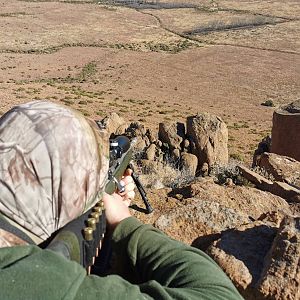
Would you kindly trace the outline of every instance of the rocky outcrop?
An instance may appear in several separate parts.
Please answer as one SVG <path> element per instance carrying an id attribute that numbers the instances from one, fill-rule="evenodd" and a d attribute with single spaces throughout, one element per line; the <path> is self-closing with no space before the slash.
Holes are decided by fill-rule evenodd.
<path id="1" fill-rule="evenodd" d="M 300 218 L 293 218 L 287 216 L 282 222 L 264 264 L 264 268 L 260 279 L 256 287 L 263 296 L 269 299 L 280 299 L 284 300 L 291 299 L 300 299 L 300 265 L 299 261 L 300 255 Z"/>
<path id="2" fill-rule="evenodd" d="M 230 208 L 226 207 L 215 202 L 206 201 L 195 198 L 190 198 L 188 204 L 172 210 L 168 213 L 161 215 L 156 221 L 154 225 L 161 230 L 175 238 L 190 244 L 192 241 L 200 236 L 218 233 L 224 230 L 235 227 L 244 223 L 249 222 L 249 219 L 247 215 Z"/>
<path id="3" fill-rule="evenodd" d="M 286 156 L 282 156 L 277 154 L 265 152 L 261 154 L 257 160 L 256 165 L 265 170 L 274 177 L 275 180 L 285 182 L 292 185 L 300 186 L 300 162 L 292 158 Z"/>
<path id="4" fill-rule="evenodd" d="M 257 221 L 250 224 L 243 225 L 233 230 L 226 231 L 221 234 L 221 238 L 214 242 L 206 251 L 221 267 L 230 278 L 243 296 L 248 299 L 262 299 L 261 297 L 257 297 L 254 292 L 256 284 L 259 280 L 264 266 L 264 260 L 271 246 L 277 231 L 275 224 Z"/>
<path id="5" fill-rule="evenodd" d="M 114 134 L 121 134 L 125 132 L 125 130 L 127 127 L 125 120 L 122 118 L 116 113 L 112 113 L 112 114 L 103 119 L 101 122 L 106 128 L 109 134 L 109 135 Z"/>
<path id="6" fill-rule="evenodd" d="M 168 144 L 171 150 L 176 149 L 181 149 L 181 144 L 183 141 L 185 137 L 185 125 L 182 123 L 176 122 L 172 122 L 174 123 L 159 123 L 159 129 L 158 136 L 160 140 L 164 143 Z"/>
<path id="7" fill-rule="evenodd" d="M 286 214 L 291 214 L 288 203 L 280 197 L 264 192 L 252 187 L 231 185 L 233 186 L 223 186 L 214 183 L 213 179 L 209 177 L 205 178 L 201 178 L 189 185 L 187 189 L 190 197 L 196 197 L 208 201 L 215 202 L 246 214 L 252 218 L 257 220 L 261 215 L 272 211 L 275 212 L 283 212 Z"/>
<path id="8" fill-rule="evenodd" d="M 300 99 L 288 105 L 283 106 L 275 111 L 273 115 L 272 139 L 271 148 L 271 152 L 282 155 L 285 155 L 294 158 L 300 162 Z"/>
<path id="9" fill-rule="evenodd" d="M 269 135 L 265 137 L 264 137 L 260 143 L 259 143 L 257 148 L 254 153 L 253 159 L 252 166 L 253 167 L 257 166 L 257 161 L 260 157 L 261 154 L 265 152 L 270 152 L 271 150 L 271 136 Z"/>
<path id="10" fill-rule="evenodd" d="M 202 113 L 195 116 L 187 117 L 187 134 L 190 140 L 191 152 L 198 157 L 198 167 L 200 170 L 204 163 L 208 163 L 209 167 L 215 164 L 219 164 L 223 165 L 228 163 L 228 150 L 227 146 L 228 140 L 228 132 L 226 124 L 219 117 L 206 113 Z"/>
<path id="11" fill-rule="evenodd" d="M 253 171 L 243 166 L 238 167 L 243 176 L 248 180 L 254 184 L 260 189 L 264 191 L 267 191 L 275 195 L 277 195 L 285 199 L 290 202 L 300 202 L 300 189 L 297 188 L 290 185 L 286 183 L 277 181 L 273 182 L 267 179 Z"/>

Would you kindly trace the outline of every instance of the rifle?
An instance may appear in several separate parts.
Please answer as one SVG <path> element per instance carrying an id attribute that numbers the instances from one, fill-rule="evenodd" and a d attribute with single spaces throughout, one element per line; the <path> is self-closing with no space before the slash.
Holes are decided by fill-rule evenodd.
<path id="1" fill-rule="evenodd" d="M 50 249 L 60 254 L 66 258 L 77 262 L 87 269 L 88 275 L 91 271 L 91 267 L 95 262 L 95 258 L 99 256 L 99 251 L 102 247 L 103 240 L 106 230 L 105 208 L 101 199 L 95 206 L 81 216 L 67 224 L 57 232 L 54 235 L 50 240 L 40 246 L 43 248 Z M 126 188 L 119 183 L 126 169 L 129 168 L 133 171 L 131 175 L 144 202 L 145 206 L 144 212 L 148 214 L 154 211 L 147 198 L 146 193 L 138 177 L 134 172 L 131 162 L 133 152 L 129 139 L 125 136 L 118 136 L 110 141 L 110 158 L 108 174 L 108 180 L 105 186 L 105 193 L 112 194 L 118 189 L 121 193 Z M 97 194 L 101 195 L 101 191 Z"/>

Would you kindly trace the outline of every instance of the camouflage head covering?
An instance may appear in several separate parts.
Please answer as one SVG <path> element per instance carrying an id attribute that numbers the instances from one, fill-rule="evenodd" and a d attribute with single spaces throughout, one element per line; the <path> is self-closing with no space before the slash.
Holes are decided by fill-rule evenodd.
<path id="1" fill-rule="evenodd" d="M 51 234 L 93 206 L 97 201 L 98 192 L 103 189 L 109 164 L 108 158 L 109 150 L 107 133 L 99 129 L 94 121 L 86 119 L 77 112 L 60 105 L 44 101 L 35 101 L 13 108 L 0 118 L 0 212 L 15 223 L 34 235 L 45 241 Z M 16 244 L 0 230 L 0 245 L 7 245 Z"/>

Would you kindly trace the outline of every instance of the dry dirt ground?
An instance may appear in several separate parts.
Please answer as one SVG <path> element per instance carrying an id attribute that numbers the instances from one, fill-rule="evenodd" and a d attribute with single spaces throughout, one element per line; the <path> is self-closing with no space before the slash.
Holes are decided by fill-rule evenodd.
<path id="1" fill-rule="evenodd" d="M 0 0 L 0 115 L 16 104 L 36 99 L 44 99 L 65 104 L 82 111 L 86 116 L 99 119 L 111 112 L 116 112 L 130 121 L 140 121 L 150 128 L 157 128 L 159 122 L 167 120 L 182 121 L 189 115 L 204 111 L 216 114 L 225 120 L 229 128 L 229 149 L 231 156 L 249 162 L 258 142 L 270 132 L 273 108 L 260 105 L 268 99 L 278 105 L 300 98 L 300 1 L 224 1 L 165 0 L 157 1 L 108 1 Z"/>

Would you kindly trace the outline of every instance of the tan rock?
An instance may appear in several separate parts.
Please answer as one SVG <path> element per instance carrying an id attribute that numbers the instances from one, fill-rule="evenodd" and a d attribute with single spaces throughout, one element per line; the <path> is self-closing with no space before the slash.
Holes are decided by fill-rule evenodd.
<path id="1" fill-rule="evenodd" d="M 289 299 L 300 299 L 300 265 L 299 261 L 300 255 L 300 218 L 285 217 L 281 224 L 267 257 L 265 263 L 261 278 L 257 285 L 258 290 L 268 299 L 280 299 L 284 300 Z"/>
<path id="2" fill-rule="evenodd" d="M 267 179 L 253 171 L 243 166 L 238 166 L 239 170 L 243 174 L 241 175 L 254 184 L 260 189 L 264 191 L 267 191 L 283 198 L 290 202 L 300 202 L 300 189 L 299 189 L 288 184 L 283 182 L 279 182 L 277 181 L 273 182 Z"/>
<path id="3" fill-rule="evenodd" d="M 254 223 L 242 225 L 234 230 L 229 230 L 222 233 L 221 238 L 214 242 L 206 251 L 221 267 L 230 278 L 243 296 L 247 299 L 262 299 L 262 297 L 256 295 L 255 286 L 259 279 L 264 266 L 264 259 L 270 249 L 277 230 L 276 226 L 271 223 L 267 223 L 259 221 L 252 222 Z"/>
<path id="4" fill-rule="evenodd" d="M 266 153 L 261 154 L 258 159 L 256 163 L 258 166 L 264 169 L 275 178 L 276 181 L 283 181 L 300 187 L 300 162 L 292 158 L 286 156 L 282 156 L 274 153 L 270 153 L 264 152 Z"/>
<path id="5" fill-rule="evenodd" d="M 271 148 L 271 152 L 282 155 L 285 155 L 294 158 L 300 162 L 300 99 L 288 105 L 283 106 L 276 110 L 273 115 L 272 139 Z"/>
<path id="6" fill-rule="evenodd" d="M 172 152 L 172 155 L 175 161 L 179 161 L 180 157 L 180 150 L 176 148 L 176 150 L 175 148 Z"/>
<path id="7" fill-rule="evenodd" d="M 171 149 L 181 149 L 181 144 L 183 141 L 185 137 L 185 127 L 183 123 L 175 122 L 170 122 L 168 123 L 159 123 L 159 129 L 158 136 L 160 140 L 164 143 L 167 143 Z"/>
<path id="8" fill-rule="evenodd" d="M 198 164 L 198 160 L 197 156 L 194 155 L 189 153 L 182 153 L 181 158 L 181 166 L 183 170 L 192 176 L 195 176 Z"/>
<path id="9" fill-rule="evenodd" d="M 147 159 L 151 161 L 153 161 L 155 159 L 156 151 L 156 146 L 155 144 L 151 144 L 147 150 L 146 151 L 146 159 Z"/>
<path id="10" fill-rule="evenodd" d="M 106 128 L 110 135 L 117 132 L 118 128 L 124 125 L 127 127 L 126 124 L 125 120 L 116 113 L 112 113 L 112 114 L 103 119 L 101 122 Z"/>
<path id="11" fill-rule="evenodd" d="M 245 214 L 219 204 L 215 202 L 205 201 L 195 198 L 189 199 L 189 203 L 181 207 L 174 208 L 169 212 L 161 215 L 156 221 L 154 225 L 156 227 L 168 234 L 174 238 L 190 244 L 197 238 L 204 235 L 220 232 L 227 229 L 232 228 L 244 223 L 249 222 L 249 217 Z"/>
<path id="12" fill-rule="evenodd" d="M 211 177 L 205 177 L 200 180 L 197 180 L 188 187 L 190 197 L 196 197 L 206 201 L 216 202 L 227 207 L 234 209 L 248 215 L 254 219 L 258 219 L 262 214 L 266 214 L 273 211 L 286 214 L 290 214 L 292 213 L 287 202 L 280 197 L 268 192 L 262 191 L 253 187 L 233 185 L 234 186 L 223 186 L 215 183 Z"/>
<path id="13" fill-rule="evenodd" d="M 228 140 L 228 132 L 226 124 L 222 120 L 222 119 L 214 115 L 211 115 L 207 113 L 202 113 L 195 116 L 191 116 L 187 118 L 187 134 L 191 143 L 191 152 L 198 157 L 198 168 L 200 169 L 204 163 L 208 163 L 209 167 L 215 164 L 219 164 L 223 165 L 228 163 L 228 150 L 227 146 Z"/>

